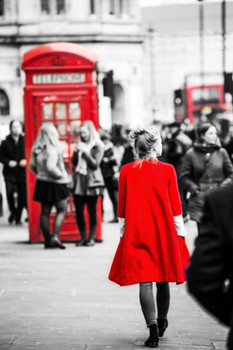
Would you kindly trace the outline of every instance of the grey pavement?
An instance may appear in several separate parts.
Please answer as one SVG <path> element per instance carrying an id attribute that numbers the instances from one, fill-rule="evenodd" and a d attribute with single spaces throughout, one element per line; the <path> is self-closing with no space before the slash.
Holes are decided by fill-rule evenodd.
<path id="1" fill-rule="evenodd" d="M 148 334 L 138 301 L 138 285 L 127 287 L 120 287 L 110 282 L 107 278 L 112 259 L 119 240 L 118 224 L 102 223 L 104 241 L 92 247 L 75 247 L 74 243 L 67 243 L 67 250 L 44 250 L 42 244 L 29 244 L 27 223 L 21 227 L 9 226 L 5 216 L 0 221 L 0 349 L 25 350 L 37 349 L 42 350 L 94 350 L 109 349 L 113 350 L 138 349 L 144 349 L 144 342 Z M 172 350 L 185 349 L 225 349 L 225 341 L 227 329 L 220 325 L 203 311 L 187 293 L 185 284 L 177 285 L 173 283 L 171 287 L 171 305 L 169 315 L 169 327 L 159 344 L 160 349 Z M 187 222 L 187 228 L 189 235 L 187 241 L 189 247 L 192 252 L 196 229 L 193 222 Z"/>

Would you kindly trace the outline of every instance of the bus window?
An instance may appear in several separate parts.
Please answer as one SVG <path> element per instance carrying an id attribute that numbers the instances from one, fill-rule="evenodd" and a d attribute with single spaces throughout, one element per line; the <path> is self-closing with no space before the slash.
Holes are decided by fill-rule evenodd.
<path id="1" fill-rule="evenodd" d="M 220 93 L 219 88 L 215 87 L 213 88 L 194 88 L 192 91 L 192 96 L 193 104 L 195 105 L 199 105 L 205 103 L 213 103 L 215 104 L 220 102 Z"/>

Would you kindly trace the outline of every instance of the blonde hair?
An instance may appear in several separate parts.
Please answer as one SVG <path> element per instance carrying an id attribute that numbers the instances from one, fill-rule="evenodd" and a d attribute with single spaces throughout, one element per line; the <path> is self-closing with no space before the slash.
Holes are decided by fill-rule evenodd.
<path id="1" fill-rule="evenodd" d="M 90 137 L 89 144 L 102 144 L 102 142 L 100 138 L 100 136 L 94 125 L 94 123 L 90 120 L 88 120 L 84 122 L 80 125 L 80 131 L 83 128 L 87 128 L 89 132 Z"/>
<path id="2" fill-rule="evenodd" d="M 146 127 L 144 128 L 139 128 L 131 132 L 129 135 L 133 148 L 135 159 L 147 159 L 152 158 L 151 156 L 153 152 L 157 150 L 153 147 L 155 144 L 160 138 L 160 134 L 157 128 L 153 127 Z"/>
<path id="3" fill-rule="evenodd" d="M 43 149 L 47 147 L 45 146 L 51 145 L 55 147 L 59 148 L 59 135 L 57 130 L 55 126 L 51 123 L 43 123 L 40 128 L 36 139 L 33 145 L 32 152 L 38 152 L 38 151 Z"/>

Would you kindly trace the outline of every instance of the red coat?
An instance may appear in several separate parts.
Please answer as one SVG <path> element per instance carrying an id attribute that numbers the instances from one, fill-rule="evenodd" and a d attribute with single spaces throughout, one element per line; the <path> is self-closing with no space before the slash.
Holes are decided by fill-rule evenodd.
<path id="1" fill-rule="evenodd" d="M 112 265 L 109 276 L 110 280 L 122 286 L 134 284 L 147 281 L 162 282 L 174 282 L 181 283 L 185 281 L 184 268 L 188 265 L 189 254 L 184 239 L 177 235 L 174 223 L 173 217 L 182 214 L 181 203 L 177 185 L 176 173 L 172 165 L 158 161 L 144 161 L 140 167 L 136 162 L 125 165 L 121 169 L 119 183 L 118 212 L 119 217 L 125 218 L 125 226 L 124 235 L 120 240 Z"/>

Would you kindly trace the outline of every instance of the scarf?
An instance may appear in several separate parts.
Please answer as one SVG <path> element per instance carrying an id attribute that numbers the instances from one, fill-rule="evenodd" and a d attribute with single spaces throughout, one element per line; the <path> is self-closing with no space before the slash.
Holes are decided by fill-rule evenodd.
<path id="1" fill-rule="evenodd" d="M 79 173 L 83 175 L 87 175 L 88 171 L 87 171 L 88 169 L 87 162 L 85 158 L 82 157 L 83 153 L 84 152 L 80 151 L 78 153 L 78 162 L 77 166 L 75 170 L 75 172 Z M 94 147 L 95 143 L 96 142 L 92 142 L 90 143 L 85 145 L 86 147 L 86 152 L 90 154 L 92 148 Z"/>

